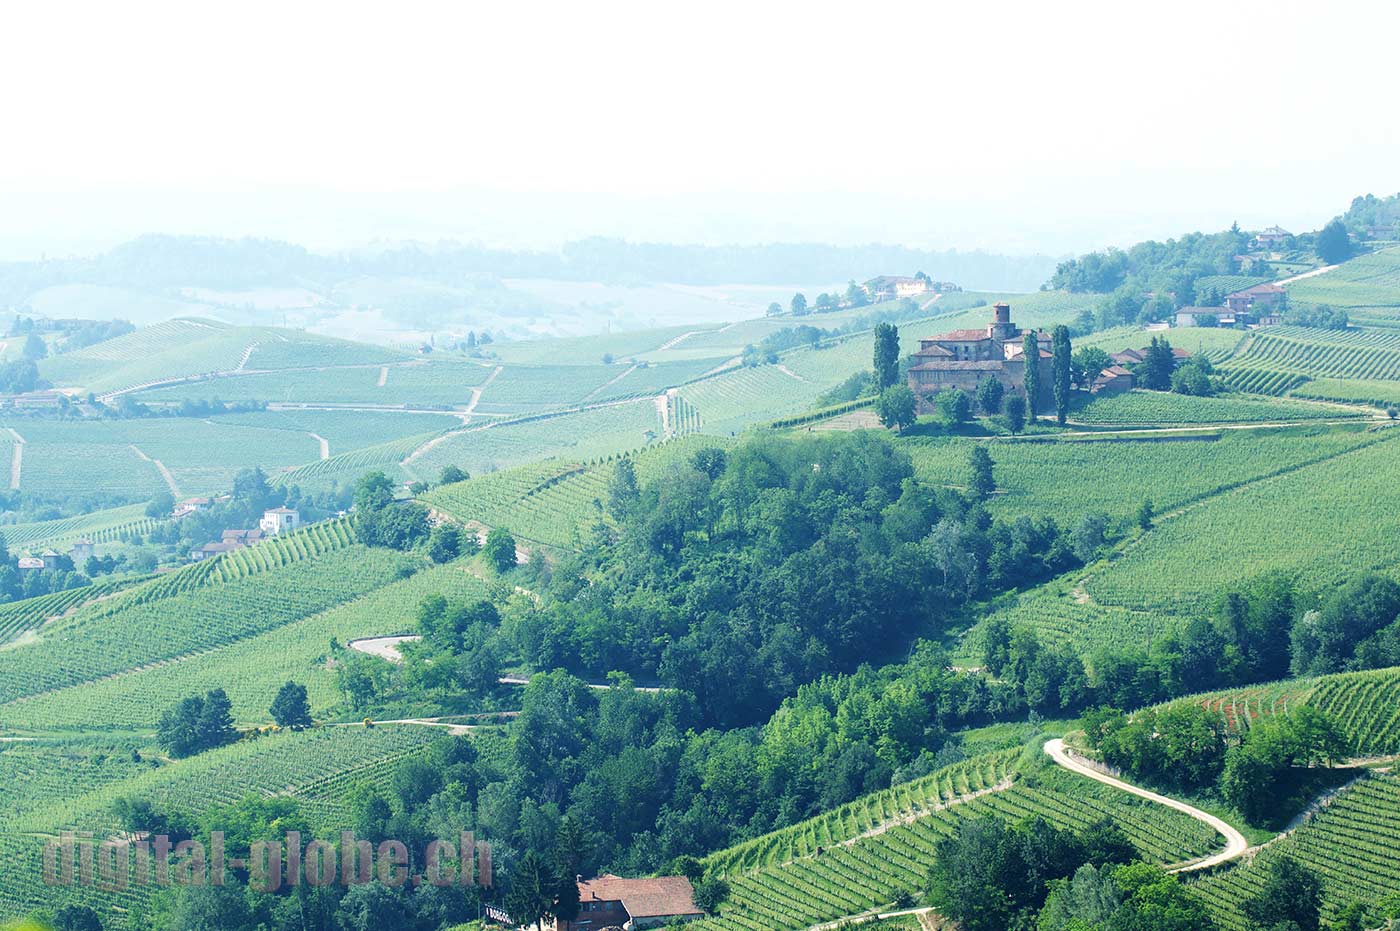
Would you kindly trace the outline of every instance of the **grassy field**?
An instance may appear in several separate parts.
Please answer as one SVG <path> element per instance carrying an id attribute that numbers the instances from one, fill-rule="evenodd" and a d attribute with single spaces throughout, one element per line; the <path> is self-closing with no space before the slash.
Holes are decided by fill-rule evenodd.
<path id="1" fill-rule="evenodd" d="M 337 364 L 365 364 L 401 361 L 408 357 L 399 351 L 312 335 L 301 331 L 256 327 L 238 327 L 203 319 L 179 319 L 142 328 L 129 334 L 72 352 L 45 359 L 40 366 L 41 376 L 60 386 L 77 387 L 98 393 L 126 389 L 158 381 L 232 371 L 248 364 L 261 349 L 264 367 L 281 369 L 329 364 L 330 358 Z"/>

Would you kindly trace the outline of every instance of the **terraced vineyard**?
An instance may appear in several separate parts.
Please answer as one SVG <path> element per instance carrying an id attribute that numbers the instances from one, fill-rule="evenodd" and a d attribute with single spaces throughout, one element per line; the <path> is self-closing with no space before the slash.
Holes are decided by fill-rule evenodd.
<path id="1" fill-rule="evenodd" d="M 356 545 L 276 568 L 259 568 L 263 557 L 254 554 L 225 564 L 224 557 L 195 567 L 202 573 L 173 573 L 110 601 L 86 608 L 49 626 L 37 641 L 0 653 L 0 701 L 11 701 L 226 645 L 343 603 L 390 582 L 414 563 L 406 556 Z M 202 588 L 202 581 L 218 576 L 224 584 Z"/>
<path id="2" fill-rule="evenodd" d="M 422 496 L 423 502 L 463 522 L 476 521 L 490 527 L 504 527 L 523 539 L 553 546 L 569 546 L 578 543 L 580 530 L 590 518 L 602 519 L 602 501 L 606 499 L 607 477 L 601 469 L 588 469 L 576 463 L 547 462 L 539 465 L 523 466 L 436 488 Z"/>
<path id="3" fill-rule="evenodd" d="M 342 699 L 331 662 L 331 640 L 344 644 L 358 638 L 414 632 L 416 607 L 431 593 L 462 600 L 506 596 L 457 563 L 421 570 L 407 578 L 395 580 L 344 603 L 213 649 L 173 659 L 160 665 L 70 687 L 0 707 L 0 725 L 25 731 L 79 729 L 101 720 L 107 726 L 142 728 L 154 725 L 174 695 L 198 694 L 216 683 L 228 692 L 237 721 L 253 724 L 267 723 L 269 696 L 290 679 L 305 684 L 313 713 L 320 714 Z"/>
<path id="4" fill-rule="evenodd" d="M 0 875 L 0 912 L 17 915 L 72 902 L 92 905 L 109 926 L 121 926 L 126 912 L 148 902 L 154 887 L 133 885 L 122 891 L 107 892 L 93 886 L 49 887 L 41 882 L 40 859 L 42 839 L 32 834 L 51 834 L 66 826 L 102 834 L 119 830 L 111 806 L 118 797 L 146 797 L 159 808 L 199 813 L 252 795 L 264 794 L 273 786 L 297 798 L 303 791 L 314 795 L 329 780 L 363 777 L 372 783 L 399 760 L 424 750 L 439 733 L 430 728 L 388 727 L 370 729 L 347 727 L 281 733 L 212 750 L 174 764 L 155 767 L 109 762 L 112 771 L 96 775 L 81 763 L 67 786 L 51 780 L 30 794 L 18 810 L 5 805 L 0 816 L 0 852 L 8 866 Z M 0 773 L 47 767 L 58 773 L 75 763 L 72 750 L 47 745 L 30 751 L 29 759 L 9 759 L 9 750 L 0 754 Z M 320 821 L 317 816 L 337 809 L 312 803 L 304 809 L 319 832 L 332 836 L 344 821 Z"/>
<path id="5" fill-rule="evenodd" d="M 108 596 L 138 583 L 144 579 L 132 578 L 104 579 L 93 584 L 18 601 L 0 606 L 0 646 L 9 643 L 28 631 L 38 627 L 51 618 L 56 618 L 83 605 Z"/>
<path id="6" fill-rule="evenodd" d="M 1339 379 L 1313 379 L 1302 383 L 1291 392 L 1296 397 L 1356 404 L 1368 404 L 1387 407 L 1400 405 L 1400 382 L 1358 381 Z"/>
<path id="7" fill-rule="evenodd" d="M 1376 441 L 1277 477 L 1259 481 L 1213 499 L 1174 518 L 1163 521 L 1120 559 L 1092 575 L 1084 587 L 1094 603 L 1150 611 L 1155 609 L 1181 614 L 1201 608 L 1211 596 L 1242 580 L 1239 567 L 1256 566 L 1299 573 L 1306 583 L 1325 585 L 1364 570 L 1394 567 L 1400 552 L 1400 505 L 1391 493 L 1400 470 L 1393 448 L 1400 432 L 1382 430 Z"/>
<path id="8" fill-rule="evenodd" d="M 297 485 L 303 487 L 350 486 L 369 471 L 383 471 L 393 479 L 403 481 L 413 477 L 401 467 L 401 463 L 417 449 L 437 437 L 440 433 L 429 433 L 399 439 L 358 449 L 310 462 L 273 477 L 273 481 L 279 484 Z M 429 470 L 422 475 L 433 475 Z"/>
<path id="9" fill-rule="evenodd" d="M 1392 316 L 1400 311 L 1400 248 L 1388 248 L 1375 253 L 1357 257 L 1324 274 L 1295 282 L 1287 286 L 1290 300 L 1353 308 L 1365 308 L 1379 316 Z"/>
<path id="10" fill-rule="evenodd" d="M 479 387 L 490 376 L 491 368 L 465 361 L 441 361 L 360 365 L 323 369 L 249 373 L 151 389 L 137 394 L 140 401 L 172 403 L 184 400 L 264 401 L 282 403 L 309 403 L 416 409 L 463 408 L 469 404 L 473 388 Z"/>
<path id="11" fill-rule="evenodd" d="M 502 423 L 452 434 L 411 462 L 412 472 L 418 476 L 435 478 L 446 465 L 456 465 L 475 475 L 550 458 L 577 461 L 587 461 L 642 447 L 656 441 L 662 434 L 661 419 L 653 399 L 644 399 L 613 403 L 568 414 Z"/>
<path id="12" fill-rule="evenodd" d="M 773 364 L 751 368 L 740 368 L 681 388 L 677 394 L 697 412 L 702 431 L 723 435 L 738 432 L 750 424 L 770 421 L 777 416 L 794 413 L 807 409 L 824 387 L 786 372 Z M 841 377 L 851 373 L 843 372 Z"/>
<path id="13" fill-rule="evenodd" d="M 37 549 L 62 547 L 80 539 L 87 539 L 97 543 L 105 543 L 123 539 L 131 535 L 143 535 L 159 525 L 160 521 L 145 516 L 144 505 L 137 504 L 54 520 L 1 526 L 0 533 L 9 547 L 17 549 Z"/>
<path id="14" fill-rule="evenodd" d="M 1211 397 L 1196 397 L 1164 392 L 1136 390 L 1118 395 L 1097 397 L 1075 405 L 1069 417 L 1079 423 L 1101 425 L 1170 425 L 1269 422 L 1291 422 L 1324 419 L 1331 420 L 1360 415 L 1324 405 L 1282 400 L 1274 401 L 1233 396 Z"/>
<path id="15" fill-rule="evenodd" d="M 1339 909 L 1354 902 L 1375 903 L 1400 889 L 1400 861 L 1394 854 L 1400 846 L 1400 780 L 1396 776 L 1373 774 L 1345 791 L 1340 797 L 1292 835 L 1269 846 L 1251 861 L 1198 881 L 1193 887 L 1205 900 L 1217 922 L 1228 931 L 1250 931 L 1252 927 L 1239 912 L 1239 904 L 1257 892 L 1263 884 L 1268 861 L 1275 856 L 1292 856 L 1317 872 L 1323 878 L 1323 917 L 1332 920 Z"/>
<path id="16" fill-rule="evenodd" d="M 1400 331 L 1355 328 L 1339 331 L 1286 327 L 1277 327 L 1255 333 L 1235 360 L 1223 366 L 1222 371 L 1231 377 L 1236 368 L 1281 371 L 1313 378 L 1340 378 L 1358 380 L 1400 380 Z"/>
<path id="17" fill-rule="evenodd" d="M 1221 374 L 1226 384 L 1234 390 L 1247 393 L 1274 396 L 1283 396 L 1308 383 L 1309 379 L 1306 375 L 1275 368 L 1265 364 L 1253 364 L 1241 363 L 1222 370 Z M 1314 396 L 1304 392 L 1296 396 L 1305 397 Z"/>
<path id="18" fill-rule="evenodd" d="M 1017 784 L 1003 791 L 961 796 L 964 801 L 943 798 L 942 771 L 919 781 L 925 799 L 939 799 L 944 808 L 930 811 L 923 801 L 899 801 L 900 786 L 858 801 L 842 809 L 797 826 L 716 855 L 706 861 L 714 871 L 727 874 L 731 892 L 718 917 L 705 919 L 695 926 L 706 931 L 791 931 L 890 905 L 901 892 L 915 892 L 922 887 L 939 838 L 950 835 L 962 819 L 986 815 L 1016 821 L 1037 815 L 1062 828 L 1082 828 L 1105 817 L 1113 818 L 1146 857 L 1160 863 L 1177 863 L 1205 854 L 1219 843 L 1213 832 L 1192 819 L 1146 802 L 1138 806 L 1121 793 L 1065 772 L 1046 773 L 1037 789 Z M 983 760 L 959 764 L 953 786 L 971 788 L 974 781 L 995 775 L 1006 763 Z"/>
<path id="19" fill-rule="evenodd" d="M 398 361 L 405 357 L 397 351 L 313 335 L 302 331 L 257 327 L 237 327 L 207 319 L 173 319 L 98 344 L 41 361 L 41 375 L 58 386 L 83 388 L 99 393 L 131 389 L 165 380 L 201 377 L 220 372 L 233 372 L 262 349 L 265 368 L 292 368 L 321 364 L 316 359 L 334 357 L 340 365 L 352 360 L 364 364 Z"/>
<path id="20" fill-rule="evenodd" d="M 1355 756 L 1382 756 L 1400 753 L 1400 667 L 1336 674 L 1313 678 L 1285 680 L 1237 689 L 1228 689 L 1180 699 L 1173 703 L 1196 704 L 1223 715 L 1231 732 L 1247 730 L 1255 721 L 1276 715 L 1289 713 L 1305 706 L 1324 711 L 1334 717 L 1348 743 L 1348 751 Z"/>
<path id="21" fill-rule="evenodd" d="M 911 457 L 920 481 L 962 488 L 968 480 L 968 460 L 974 446 L 983 442 L 995 463 L 997 490 L 988 503 L 993 513 L 1005 516 L 1049 512 L 1066 525 L 1072 525 L 1084 514 L 1100 511 L 1116 517 L 1131 517 L 1145 497 L 1151 497 L 1158 512 L 1166 512 L 1266 475 L 1324 459 L 1375 439 L 1359 425 L 1339 427 L 1301 427 L 1284 430 L 1215 431 L 1201 434 L 1055 440 L 978 440 L 963 438 L 907 438 L 898 443 Z"/>

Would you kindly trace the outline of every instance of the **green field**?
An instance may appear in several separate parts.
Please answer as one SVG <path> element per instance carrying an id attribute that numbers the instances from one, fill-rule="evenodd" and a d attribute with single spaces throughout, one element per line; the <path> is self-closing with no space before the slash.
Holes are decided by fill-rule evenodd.
<path id="1" fill-rule="evenodd" d="M 335 364 L 364 364 L 400 361 L 407 357 L 402 352 L 300 332 L 259 327 L 238 327 L 203 319 L 178 319 L 147 327 L 99 344 L 44 360 L 40 367 L 41 375 L 58 386 L 75 387 L 99 393 L 126 389 L 161 381 L 233 371 L 250 364 L 260 350 L 264 351 L 262 366 L 279 369 L 323 365 L 333 358 Z"/>
<path id="2" fill-rule="evenodd" d="M 330 655 L 332 638 L 344 645 L 353 639 L 413 632 L 415 612 L 423 598 L 434 593 L 464 600 L 488 596 L 492 587 L 458 563 L 419 571 L 404 580 L 371 573 L 377 587 L 355 589 L 363 593 L 319 611 L 316 604 L 270 629 L 169 660 L 157 667 L 139 668 L 122 675 L 98 679 L 0 706 L 0 727 L 24 731 L 91 729 L 98 720 L 104 727 L 147 728 L 155 725 L 163 712 L 179 696 L 202 693 L 217 684 L 229 694 L 237 721 L 249 724 L 267 724 L 269 699 L 285 681 L 294 680 L 306 686 L 313 713 L 320 714 L 341 700 Z M 364 550 L 354 549 L 346 554 L 349 559 L 362 559 Z M 217 622 L 218 613 L 208 612 L 205 617 Z M 117 615 L 118 622 L 133 615 Z M 334 568 L 345 564 L 336 559 Z"/>
<path id="3" fill-rule="evenodd" d="M 172 403 L 184 400 L 263 401 L 274 403 L 297 403 L 418 408 L 465 408 L 471 401 L 473 391 L 489 378 L 493 368 L 469 361 L 415 361 L 381 365 L 359 365 L 317 369 L 250 373 L 155 388 L 137 393 L 139 401 Z"/>
<path id="4" fill-rule="evenodd" d="M 1273 401 L 1238 396 L 1196 397 L 1172 393 L 1135 390 L 1122 394 L 1096 397 L 1076 402 L 1070 413 L 1070 419 L 1077 423 L 1092 425 L 1135 426 L 1290 422 L 1341 418 L 1361 415 L 1327 405 L 1283 400 Z"/>
<path id="5" fill-rule="evenodd" d="M 988 502 L 993 514 L 1007 515 L 1048 513 L 1070 525 L 1086 514 L 1101 511 L 1117 518 L 1130 518 L 1145 498 L 1151 498 L 1159 511 L 1170 511 L 1191 501 L 1300 464 L 1319 460 L 1375 439 L 1357 427 L 1304 427 L 1275 430 L 1219 430 L 1179 435 L 1030 440 L 1024 439 L 908 438 L 899 443 L 911 456 L 921 481 L 962 488 L 968 480 L 968 459 L 974 446 L 984 443 L 994 462 L 997 491 Z"/>
<path id="6" fill-rule="evenodd" d="M 1138 544 L 1110 565 L 1092 573 L 1085 587 L 1095 603 L 1130 608 L 1184 612 L 1198 608 L 1215 593 L 1267 568 L 1298 572 L 1307 583 L 1322 585 L 1364 570 L 1392 568 L 1400 557 L 1400 505 L 1390 491 L 1400 474 L 1394 442 L 1400 435 L 1386 430 L 1378 441 L 1207 501 L 1170 520 L 1164 520 Z"/>
<path id="7" fill-rule="evenodd" d="M 1351 259 L 1329 272 L 1286 285 L 1290 301 L 1323 304 L 1352 308 L 1366 308 L 1367 312 L 1382 316 L 1393 316 L 1400 311 L 1400 246 Z"/>

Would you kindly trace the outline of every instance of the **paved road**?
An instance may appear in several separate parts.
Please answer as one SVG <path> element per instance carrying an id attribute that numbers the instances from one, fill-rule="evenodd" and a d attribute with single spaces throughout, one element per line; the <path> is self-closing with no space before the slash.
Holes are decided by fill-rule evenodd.
<path id="1" fill-rule="evenodd" d="M 1045 745 L 1045 750 L 1057 764 L 1075 773 L 1176 810 L 1208 825 L 1227 839 L 1227 844 L 1223 851 L 1205 858 L 1172 868 L 1169 872 L 1179 873 L 1206 869 L 1240 857 L 1246 852 L 1249 846 L 1247 841 L 1240 832 L 1219 818 L 1179 801 L 1151 792 L 1105 774 L 1076 760 L 1064 747 L 1062 739 L 1049 740 Z"/>

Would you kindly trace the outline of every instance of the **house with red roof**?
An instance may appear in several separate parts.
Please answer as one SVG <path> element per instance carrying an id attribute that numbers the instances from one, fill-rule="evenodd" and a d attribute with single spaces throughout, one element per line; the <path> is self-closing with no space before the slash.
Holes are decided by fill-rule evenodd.
<path id="1" fill-rule="evenodd" d="M 605 928 L 621 928 L 625 931 L 662 926 L 676 922 L 703 918 L 705 913 L 694 903 L 694 891 L 690 882 L 685 876 L 674 876 L 631 879 L 606 874 L 589 880 L 578 879 L 579 911 L 574 921 L 556 919 L 555 931 L 598 931 Z"/>

